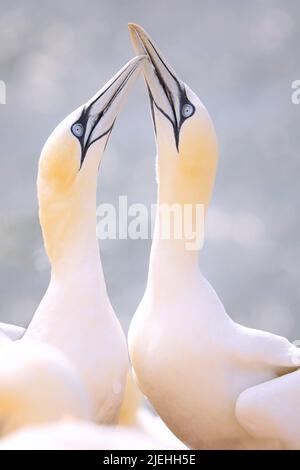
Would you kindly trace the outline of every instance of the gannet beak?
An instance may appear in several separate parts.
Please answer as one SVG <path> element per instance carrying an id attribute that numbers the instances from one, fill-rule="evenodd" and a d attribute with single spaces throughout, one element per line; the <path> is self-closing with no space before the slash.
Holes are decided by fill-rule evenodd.
<path id="1" fill-rule="evenodd" d="M 81 166 L 89 148 L 93 143 L 105 136 L 109 136 L 117 116 L 129 93 L 130 88 L 135 81 L 140 70 L 140 66 L 146 56 L 137 56 L 131 60 L 110 80 L 105 84 L 103 88 L 84 105 L 80 116 L 72 126 L 71 131 L 79 140 L 82 148 L 81 157 Z"/>
<path id="2" fill-rule="evenodd" d="M 174 128 L 175 140 L 178 148 L 179 132 L 183 119 L 181 111 L 184 104 L 189 102 L 186 95 L 184 83 L 178 78 L 176 74 L 168 64 L 147 33 L 140 26 L 133 23 L 128 24 L 132 43 L 136 53 L 147 55 L 148 60 L 144 62 L 143 70 L 149 93 L 154 124 L 155 126 L 154 110 L 154 106 L 171 122 Z"/>

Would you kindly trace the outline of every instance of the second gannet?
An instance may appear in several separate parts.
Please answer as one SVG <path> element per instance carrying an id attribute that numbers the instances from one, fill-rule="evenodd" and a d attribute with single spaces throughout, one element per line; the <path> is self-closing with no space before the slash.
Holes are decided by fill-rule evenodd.
<path id="1" fill-rule="evenodd" d="M 0 342 L 0 436 L 6 434 L 24 426 L 66 419 L 92 419 L 92 405 L 88 391 L 75 368 L 63 353 L 50 345 L 36 341 L 27 340 L 23 342 L 19 341 L 14 342 L 10 341 Z"/>
<path id="2" fill-rule="evenodd" d="M 194 230 L 197 205 L 203 205 L 206 213 L 213 186 L 218 156 L 218 148 L 215 130 L 209 114 L 199 99 L 168 65 L 151 39 L 141 27 L 132 23 L 129 27 L 134 48 L 138 53 L 147 54 L 149 60 L 144 63 L 144 74 L 149 93 L 156 138 L 157 158 L 158 207 L 150 259 L 147 287 L 143 298 L 132 320 L 128 334 L 129 350 L 135 375 L 142 391 L 147 396 L 158 413 L 175 435 L 190 447 L 204 449 L 281 448 L 281 443 L 276 440 L 252 437 L 238 420 L 236 406 L 239 395 L 249 387 L 272 379 L 300 364 L 298 350 L 287 339 L 263 331 L 247 328 L 236 323 L 228 316 L 221 301 L 198 267 L 198 250 L 191 249 L 189 237 L 184 234 L 180 237 L 171 232 L 169 238 L 161 234 L 161 228 L 165 222 L 162 207 L 175 205 L 183 210 L 186 204 L 191 208 L 191 219 Z"/>
<path id="3" fill-rule="evenodd" d="M 100 257 L 96 229 L 96 194 L 98 170 L 104 150 L 121 106 L 138 74 L 143 57 L 136 57 L 130 61 L 92 98 L 73 112 L 61 122 L 49 137 L 42 151 L 39 164 L 38 183 L 39 214 L 45 246 L 51 265 L 51 278 L 49 286 L 21 342 L 31 339 L 48 343 L 60 350 L 76 368 L 89 391 L 93 406 L 93 418 L 99 423 L 110 423 L 116 420 L 122 399 L 128 365 L 128 355 L 125 337 L 108 298 Z"/>

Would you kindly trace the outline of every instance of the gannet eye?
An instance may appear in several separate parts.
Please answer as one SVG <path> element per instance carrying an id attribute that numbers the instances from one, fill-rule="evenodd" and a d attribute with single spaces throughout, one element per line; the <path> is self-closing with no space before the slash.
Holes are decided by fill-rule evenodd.
<path id="1" fill-rule="evenodd" d="M 195 111 L 194 106 L 188 103 L 186 104 L 184 104 L 182 108 L 182 116 L 185 118 L 187 118 L 191 116 L 194 112 Z"/>
<path id="2" fill-rule="evenodd" d="M 73 124 L 73 125 L 71 129 L 73 134 L 77 137 L 81 137 L 83 135 L 84 131 L 83 125 L 80 123 L 77 123 Z"/>

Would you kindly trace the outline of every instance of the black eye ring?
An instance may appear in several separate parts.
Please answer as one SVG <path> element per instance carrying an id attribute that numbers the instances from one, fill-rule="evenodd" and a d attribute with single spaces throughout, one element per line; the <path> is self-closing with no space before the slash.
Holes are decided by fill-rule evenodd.
<path id="1" fill-rule="evenodd" d="M 82 124 L 78 122 L 74 124 L 73 123 L 71 130 L 73 134 L 77 137 L 82 137 L 84 133 L 84 128 Z"/>

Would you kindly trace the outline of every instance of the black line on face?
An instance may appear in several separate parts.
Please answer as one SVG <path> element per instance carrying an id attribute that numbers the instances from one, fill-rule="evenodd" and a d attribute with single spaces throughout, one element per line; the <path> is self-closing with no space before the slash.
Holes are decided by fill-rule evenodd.
<path id="1" fill-rule="evenodd" d="M 101 136 L 102 137 L 107 134 L 108 134 L 108 137 L 105 144 L 104 149 L 105 150 L 107 146 L 110 135 L 114 126 L 116 118 L 113 122 L 112 126 L 110 128 L 106 133 Z"/>
<path id="2" fill-rule="evenodd" d="M 90 146 L 98 140 L 99 140 L 106 135 L 111 132 L 114 122 L 109 129 L 100 135 L 92 141 L 90 141 L 90 136 L 92 135 L 93 131 L 103 115 L 103 111 L 100 112 L 91 129 L 90 133 L 86 142 L 86 144 L 84 143 L 87 123 L 89 118 L 88 109 L 89 111 L 90 107 L 84 107 L 80 116 L 71 127 L 71 131 L 73 134 L 79 141 L 81 148 L 81 158 L 79 171 L 82 166 L 88 150 Z M 77 123 L 79 123 L 83 126 L 84 132 L 81 137 L 76 136 L 72 131 L 72 126 Z"/>
<path id="3" fill-rule="evenodd" d="M 147 82 L 146 83 L 149 95 L 150 101 L 150 107 L 152 119 L 153 122 L 155 135 L 157 135 L 156 123 L 155 118 L 154 105 L 154 101 L 153 96 Z"/>
<path id="4" fill-rule="evenodd" d="M 155 135 L 157 135 L 157 131 L 155 118 L 154 105 L 157 110 L 163 114 L 169 121 L 172 125 L 174 136 L 177 152 L 179 152 L 179 143 L 180 133 L 181 127 L 185 120 L 192 116 L 192 115 L 188 117 L 184 117 L 181 112 L 182 109 L 185 104 L 190 104 L 195 109 L 194 105 L 191 103 L 187 97 L 185 89 L 183 88 L 179 96 L 180 110 L 180 117 L 179 124 L 176 116 L 174 104 L 172 97 L 166 95 L 169 102 L 174 115 L 173 119 L 161 108 L 158 105 L 154 99 L 148 84 L 147 85 L 150 101 L 151 112 L 154 125 Z"/>
<path id="5" fill-rule="evenodd" d="M 147 85 L 150 101 L 152 117 L 154 123 L 155 133 L 157 136 L 157 131 L 154 110 L 154 106 L 169 120 L 172 125 L 173 129 L 175 142 L 177 151 L 179 151 L 179 146 L 180 130 L 183 123 L 189 117 L 185 118 L 182 114 L 182 109 L 185 104 L 191 104 L 195 110 L 194 106 L 187 97 L 186 91 L 184 86 L 171 71 L 161 57 L 159 52 L 149 38 L 147 38 L 148 41 L 162 65 L 176 83 L 178 90 L 178 95 L 180 106 L 179 123 L 176 113 L 173 96 L 171 90 L 167 87 L 166 83 L 161 74 L 159 68 L 156 64 L 155 58 L 138 33 L 139 40 L 148 56 L 153 67 L 153 70 L 165 94 L 171 108 L 173 116 L 171 117 L 158 106 L 154 99 L 148 84 Z"/>
<path id="6" fill-rule="evenodd" d="M 154 66 L 154 72 L 166 96 L 172 110 L 173 115 L 173 119 L 161 109 L 155 101 L 148 85 L 147 84 L 151 105 L 151 110 L 154 117 L 154 110 L 153 103 L 159 111 L 171 122 L 173 128 L 174 136 L 177 150 L 178 152 L 179 140 L 179 131 L 175 109 L 174 104 L 170 90 L 167 88 L 165 83 L 158 69 Z M 151 63 L 154 64 L 152 57 L 151 58 Z M 153 118 L 153 119 L 155 123 L 155 118 Z"/>
<path id="7" fill-rule="evenodd" d="M 183 87 L 179 80 L 177 78 L 171 71 L 167 65 L 163 60 L 160 55 L 158 51 L 150 39 L 148 39 L 148 40 L 158 57 L 164 67 L 172 77 L 177 84 L 179 92 L 181 91 Z M 151 58 L 151 61 L 155 66 L 155 62 L 152 57 L 148 50 L 147 51 Z M 156 70 L 156 67 L 155 68 Z"/>
<path id="8" fill-rule="evenodd" d="M 84 138 L 85 134 L 83 134 L 83 136 L 79 138 L 77 137 L 81 145 L 81 157 L 80 166 L 79 170 L 80 170 L 82 166 L 86 156 L 88 150 L 92 144 L 93 144 L 100 139 L 108 134 L 110 135 L 111 132 L 115 122 L 115 120 L 114 119 L 113 123 L 109 129 L 108 129 L 96 138 L 94 140 L 90 141 L 90 137 L 95 127 L 99 122 L 104 113 L 100 112 L 98 117 L 90 132 L 90 134 L 87 141 L 85 145 L 84 144 Z M 86 128 L 88 117 L 86 119 L 86 115 L 82 115 L 79 120 L 75 121 L 81 123 Z M 83 124 L 82 119 L 84 119 L 85 125 Z"/>
<path id="9" fill-rule="evenodd" d="M 99 139 L 106 135 L 108 135 L 108 136 L 105 143 L 104 150 L 105 152 L 109 139 L 110 135 L 112 131 L 113 127 L 115 123 L 115 120 L 114 120 L 112 125 L 108 131 L 107 131 L 99 137 Z M 101 162 L 101 159 L 98 166 L 98 170 L 99 170 Z"/>
<path id="10" fill-rule="evenodd" d="M 94 130 L 100 121 L 103 116 L 109 109 L 114 100 L 124 87 L 135 70 L 135 68 L 131 70 L 120 84 L 104 107 L 98 114 L 94 121 L 88 137 L 85 144 L 86 130 L 87 124 L 90 117 L 90 113 L 93 105 L 107 92 L 120 76 L 119 76 L 98 96 L 88 106 L 84 106 L 82 112 L 80 116 L 71 127 L 71 131 L 75 137 L 79 140 L 81 147 L 81 155 L 80 170 L 82 166 L 88 150 L 90 146 L 100 139 L 108 134 L 108 138 L 113 128 L 116 119 L 115 118 L 111 126 L 111 127 L 95 139 L 91 140 L 92 135 Z M 76 136 L 72 131 L 72 127 L 77 123 L 80 123 L 83 127 L 84 131 L 81 137 Z M 104 147 L 106 148 L 107 141 Z M 123 73 L 127 70 L 127 67 Z"/>

